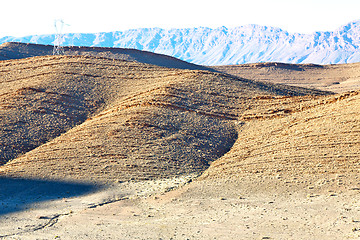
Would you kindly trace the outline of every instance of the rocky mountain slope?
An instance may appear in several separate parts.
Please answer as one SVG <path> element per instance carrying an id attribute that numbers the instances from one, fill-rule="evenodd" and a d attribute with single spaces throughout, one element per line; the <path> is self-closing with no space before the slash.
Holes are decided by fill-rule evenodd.
<path id="1" fill-rule="evenodd" d="M 316 32 L 312 34 L 305 34 L 291 33 L 275 27 L 252 25 L 243 26 L 229 29 L 225 27 L 215 29 L 205 28 L 173 29 L 168 30 L 157 28 L 136 29 L 119 32 L 114 32 L 90 34 L 65 34 L 63 44 L 71 46 L 85 46 L 131 48 L 169 55 L 183 60 L 201 65 L 224 65 L 261 62 L 311 63 L 319 64 L 352 63 L 360 61 L 360 21 L 355 21 L 341 27 L 335 31 L 329 32 Z M 53 44 L 55 35 L 42 35 L 40 36 L 29 36 L 21 38 L 7 37 L 0 39 L 0 43 L 14 41 L 27 43 L 46 44 Z"/>
<path id="2" fill-rule="evenodd" d="M 237 136 L 233 123 L 227 121 L 237 120 L 250 106 L 257 108 L 257 96 L 262 97 L 314 95 L 325 95 L 329 93 L 316 90 L 257 82 L 208 71 L 170 69 L 141 63 L 110 59 L 79 56 L 46 56 L 1 62 L 1 142 L 1 163 L 8 163 L 0 169 L 1 173 L 9 176 L 19 172 L 21 176 L 56 178 L 113 180 L 117 179 L 121 180 L 163 177 L 172 175 L 203 171 L 209 163 L 228 151 Z M 287 113 L 281 110 L 274 115 Z M 310 99 L 304 98 L 305 103 Z M 267 104 L 259 107 L 266 108 Z M 27 170 L 23 172 L 24 166 Z"/>

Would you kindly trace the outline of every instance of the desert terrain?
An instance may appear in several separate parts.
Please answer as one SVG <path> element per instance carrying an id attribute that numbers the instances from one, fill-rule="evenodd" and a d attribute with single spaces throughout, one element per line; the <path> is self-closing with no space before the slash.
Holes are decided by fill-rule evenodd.
<path id="1" fill-rule="evenodd" d="M 325 65 L 307 64 L 293 64 L 279 63 L 273 62 L 275 63 L 258 63 L 238 65 L 222 66 L 215 66 L 213 69 L 231 74 L 236 76 L 240 76 L 244 78 L 248 78 L 253 80 L 284 84 L 294 86 L 299 86 L 308 88 L 319 89 L 326 91 L 330 91 L 338 93 L 352 91 L 360 88 L 360 67 L 359 63 Z"/>
<path id="2" fill-rule="evenodd" d="M 8 43 L 0 46 L 0 145 L 0 238 L 8 239 L 360 239 L 360 115 L 360 64 L 328 65 L 298 65 L 270 63 L 209 67 L 195 65 L 166 56 L 137 50 L 89 48 L 67 48 L 64 56 L 51 56 L 49 46 Z"/>

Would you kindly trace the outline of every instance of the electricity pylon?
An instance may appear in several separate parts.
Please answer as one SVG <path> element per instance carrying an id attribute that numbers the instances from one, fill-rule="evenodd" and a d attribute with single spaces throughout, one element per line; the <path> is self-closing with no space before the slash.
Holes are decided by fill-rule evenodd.
<path id="1" fill-rule="evenodd" d="M 63 23 L 65 22 L 61 19 L 58 19 L 54 21 L 54 26 L 56 31 L 55 38 L 54 42 L 53 55 L 64 55 L 64 49 L 62 45 L 64 41 L 65 41 L 64 36 L 62 33 L 64 25 L 70 25 Z"/>

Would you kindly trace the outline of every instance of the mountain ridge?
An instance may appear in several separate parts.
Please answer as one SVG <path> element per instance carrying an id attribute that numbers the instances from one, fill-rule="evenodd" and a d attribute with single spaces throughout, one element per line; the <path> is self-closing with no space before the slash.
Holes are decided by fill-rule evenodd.
<path id="1" fill-rule="evenodd" d="M 63 51 L 64 55 L 74 55 L 91 56 L 99 58 L 107 58 L 128 61 L 132 61 L 160 66 L 170 68 L 198 70 L 213 70 L 209 68 L 202 66 L 186 62 L 168 55 L 158 54 L 152 52 L 126 48 L 95 47 L 73 46 L 64 46 Z M 7 42 L 0 45 L 0 60 L 6 60 L 19 59 L 40 56 L 53 55 L 53 45 L 46 45 L 27 43 Z"/>
<path id="2" fill-rule="evenodd" d="M 112 32 L 88 33 L 74 33 L 64 34 L 63 46 L 80 46 L 103 47 L 131 48 L 169 55 L 189 62 L 201 65 L 227 65 L 260 62 L 310 63 L 321 64 L 332 64 L 360 62 L 360 20 L 351 22 L 333 31 L 315 32 L 311 34 L 290 33 L 279 28 L 252 24 L 233 28 L 222 27 L 214 29 L 205 27 L 176 29 L 146 28 Z M 18 38 L 12 37 L 4 37 L 0 39 L 0 43 L 12 41 L 17 42 L 41 44 L 53 44 L 55 37 L 54 33 L 49 35 L 35 35 Z"/>

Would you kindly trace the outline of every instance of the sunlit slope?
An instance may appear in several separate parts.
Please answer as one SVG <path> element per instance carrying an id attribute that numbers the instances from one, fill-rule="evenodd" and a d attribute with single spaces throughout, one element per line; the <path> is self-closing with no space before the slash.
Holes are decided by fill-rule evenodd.
<path id="1" fill-rule="evenodd" d="M 261 111 L 263 116 L 284 116 L 301 109 L 294 106 L 288 95 L 299 95 L 298 99 L 306 106 L 314 105 L 312 100 L 328 93 L 293 87 L 255 82 L 222 74 L 202 71 L 170 69 L 132 62 L 99 58 L 74 56 L 55 57 L 49 56 L 1 62 L 2 78 L 1 87 L 3 102 L 1 110 L 2 118 L 1 145 L 2 162 L 6 164 L 0 168 L 1 175 L 19 177 L 66 179 L 89 181 L 120 181 L 132 179 L 136 180 L 169 177 L 181 174 L 200 173 L 206 169 L 211 162 L 219 158 L 230 149 L 237 137 L 243 119 L 253 118 L 252 112 Z M 308 94 L 319 95 L 318 97 L 300 97 Z M 273 99 L 264 104 L 263 99 Z"/>
<path id="2" fill-rule="evenodd" d="M 254 64 L 249 64 L 226 66 L 222 66 L 212 67 L 216 70 L 228 73 L 236 76 L 254 80 L 276 83 L 280 83 L 289 85 L 320 89 L 325 91 L 344 92 L 360 89 L 360 63 L 347 64 L 329 65 L 299 64 L 269 63 L 256 63 Z"/>
<path id="3" fill-rule="evenodd" d="M 220 178 L 253 176 L 264 177 L 276 176 L 290 182 L 305 177 L 311 183 L 311 177 L 319 179 L 324 176 L 332 177 L 339 176 L 355 184 L 360 170 L 360 91 L 327 97 L 321 100 L 314 100 L 318 105 L 290 115 L 285 117 L 267 118 L 246 121 L 238 134 L 238 138 L 231 150 L 219 160 L 213 163 L 204 175 L 205 178 Z"/>

